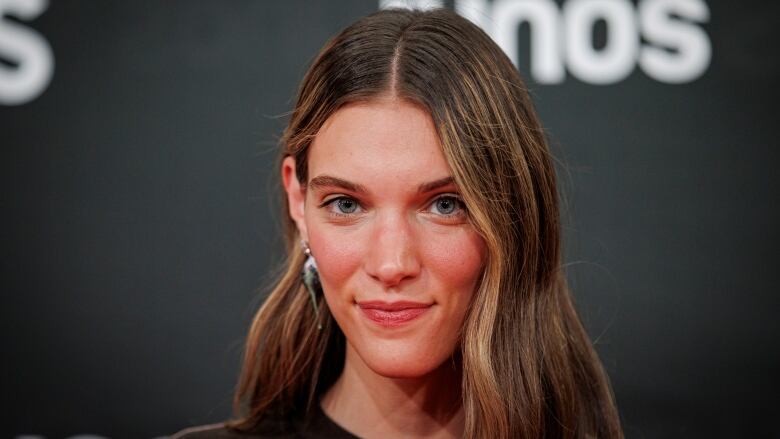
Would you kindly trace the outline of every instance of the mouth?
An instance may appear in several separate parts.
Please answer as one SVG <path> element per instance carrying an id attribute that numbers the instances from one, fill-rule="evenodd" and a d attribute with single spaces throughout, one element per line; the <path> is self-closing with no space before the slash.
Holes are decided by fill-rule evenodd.
<path id="1" fill-rule="evenodd" d="M 366 301 L 357 303 L 363 314 L 371 321 L 385 327 L 395 327 L 403 325 L 416 319 L 428 311 L 434 305 L 431 303 L 426 303 L 406 301 L 393 302 L 373 301 Z"/>

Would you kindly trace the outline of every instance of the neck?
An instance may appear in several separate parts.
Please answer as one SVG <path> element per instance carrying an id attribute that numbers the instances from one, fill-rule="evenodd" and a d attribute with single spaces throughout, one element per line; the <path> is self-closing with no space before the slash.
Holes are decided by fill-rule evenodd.
<path id="1" fill-rule="evenodd" d="M 371 370 L 348 343 L 343 373 L 323 397 L 321 403 L 323 411 L 338 424 L 359 437 L 393 437 L 441 438 L 462 437 L 465 424 L 461 393 L 461 374 L 460 365 L 447 360 L 435 370 L 424 376 L 411 378 L 389 378 L 380 375 Z"/>

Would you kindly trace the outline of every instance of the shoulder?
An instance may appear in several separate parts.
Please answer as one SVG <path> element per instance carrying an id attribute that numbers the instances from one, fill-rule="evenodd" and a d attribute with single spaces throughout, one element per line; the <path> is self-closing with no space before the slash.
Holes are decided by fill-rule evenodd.
<path id="1" fill-rule="evenodd" d="M 233 437 L 231 432 L 221 423 L 216 424 L 212 424 L 200 426 L 190 427 L 171 435 L 169 439 L 192 439 L 215 438 L 229 438 Z"/>
<path id="2" fill-rule="evenodd" d="M 267 421 L 259 426 L 257 430 L 249 432 L 236 430 L 228 427 L 223 423 L 204 425 L 196 427 L 189 427 L 173 435 L 169 439 L 289 439 L 297 437 L 295 433 L 286 428 L 280 423 L 269 422 Z"/>
<path id="3" fill-rule="evenodd" d="M 172 435 L 169 439 L 284 439 L 293 438 L 296 436 L 279 431 L 273 432 L 243 432 L 227 428 L 224 423 L 206 425 L 187 428 Z"/>
<path id="4" fill-rule="evenodd" d="M 322 410 L 319 404 L 315 404 L 313 411 L 307 414 L 296 412 L 286 416 L 276 415 L 270 415 L 260 420 L 258 424 L 249 431 L 242 431 L 228 427 L 225 423 L 221 423 L 188 428 L 173 435 L 168 439 L 304 439 L 357 439 L 357 438 L 330 419 Z"/>

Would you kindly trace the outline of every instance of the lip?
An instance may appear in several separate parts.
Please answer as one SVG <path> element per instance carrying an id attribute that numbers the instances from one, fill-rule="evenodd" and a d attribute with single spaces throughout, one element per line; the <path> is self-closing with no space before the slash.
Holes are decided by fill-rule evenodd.
<path id="1" fill-rule="evenodd" d="M 432 307 L 433 303 L 426 303 L 407 301 L 390 302 L 378 301 L 365 301 L 356 303 L 365 316 L 370 320 L 384 327 L 397 327 L 408 323 L 424 314 Z"/>

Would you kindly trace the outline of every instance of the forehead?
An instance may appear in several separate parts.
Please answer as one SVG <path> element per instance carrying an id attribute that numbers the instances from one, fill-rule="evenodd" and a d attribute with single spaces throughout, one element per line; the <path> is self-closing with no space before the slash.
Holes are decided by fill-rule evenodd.
<path id="1" fill-rule="evenodd" d="M 450 171 L 442 152 L 440 141 L 432 118 L 424 108 L 411 102 L 395 98 L 383 98 L 365 102 L 351 103 L 339 109 L 324 123 L 310 146 L 308 162 L 310 178 L 325 174 L 350 180 L 358 179 L 362 183 L 368 185 L 374 182 L 416 185 L 420 182 L 450 176 Z"/>

